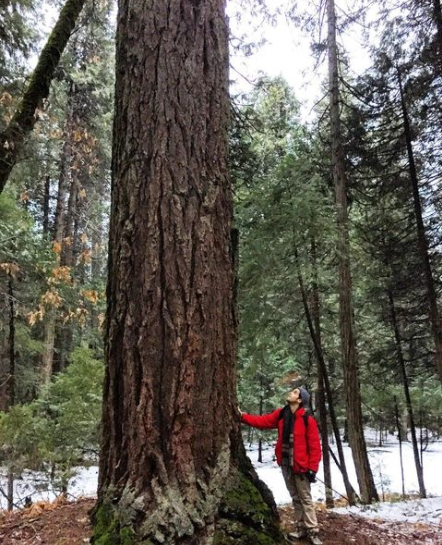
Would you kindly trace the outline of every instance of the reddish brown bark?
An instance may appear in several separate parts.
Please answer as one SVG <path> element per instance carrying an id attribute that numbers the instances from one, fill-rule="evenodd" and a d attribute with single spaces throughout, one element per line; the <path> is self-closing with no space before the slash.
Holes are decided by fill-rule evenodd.
<path id="1" fill-rule="evenodd" d="M 227 174 L 228 70 L 227 28 L 223 0 L 175 1 L 154 0 L 148 5 L 132 0 L 122 0 L 118 19 L 116 107 L 114 129 L 112 206 L 111 213 L 107 320 L 105 338 L 107 368 L 104 391 L 103 437 L 96 518 L 100 519 L 100 508 L 111 501 L 120 525 L 135 528 L 139 542 L 186 544 L 211 542 L 218 507 L 232 467 L 232 452 L 237 451 L 238 428 L 235 398 L 236 329 L 233 299 L 234 279 L 231 246 L 232 193 Z"/>

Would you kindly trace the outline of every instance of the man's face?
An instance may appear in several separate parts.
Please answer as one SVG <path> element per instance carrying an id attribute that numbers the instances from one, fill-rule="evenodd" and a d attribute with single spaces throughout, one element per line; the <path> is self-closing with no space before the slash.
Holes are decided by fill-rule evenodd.
<path id="1" fill-rule="evenodd" d="M 286 399 L 288 401 L 286 402 L 292 403 L 299 402 L 301 401 L 300 396 L 300 392 L 299 388 L 295 388 L 289 392 Z"/>

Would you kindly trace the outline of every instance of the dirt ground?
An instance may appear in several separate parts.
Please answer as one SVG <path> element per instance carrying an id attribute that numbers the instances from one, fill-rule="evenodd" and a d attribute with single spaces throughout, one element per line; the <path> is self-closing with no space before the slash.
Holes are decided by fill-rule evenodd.
<path id="1" fill-rule="evenodd" d="M 66 502 L 60 501 L 50 504 L 36 504 L 27 510 L 13 513 L 0 512 L 0 545 L 83 545 L 89 543 L 90 531 L 89 517 L 88 513 L 94 504 L 94 499 L 83 499 L 75 502 Z M 318 515 L 324 545 L 395 545 L 425 544 L 442 545 L 442 519 L 439 528 L 420 524 L 398 523 L 371 520 L 351 515 L 338 515 L 319 508 Z M 291 506 L 280 508 L 282 526 L 286 532 L 291 530 Z M 307 541 L 298 541 L 299 545 L 307 545 Z"/>

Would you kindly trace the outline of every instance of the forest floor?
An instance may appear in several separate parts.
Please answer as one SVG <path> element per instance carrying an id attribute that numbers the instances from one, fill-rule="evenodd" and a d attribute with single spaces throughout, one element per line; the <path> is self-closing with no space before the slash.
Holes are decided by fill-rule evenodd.
<path id="1" fill-rule="evenodd" d="M 11 512 L 0 511 L 0 545 L 83 545 L 89 542 L 91 532 L 89 513 L 94 504 L 95 499 L 82 499 L 75 502 L 59 501 L 51 503 L 39 503 L 26 510 Z M 393 522 L 363 518 L 352 514 L 336 514 L 318 506 L 318 516 L 324 545 L 397 545 L 417 543 L 424 544 L 442 545 L 442 525 L 439 527 L 418 523 Z M 280 506 L 281 522 L 285 531 L 291 531 L 292 506 Z M 298 541 L 299 545 L 307 545 L 307 541 Z"/>

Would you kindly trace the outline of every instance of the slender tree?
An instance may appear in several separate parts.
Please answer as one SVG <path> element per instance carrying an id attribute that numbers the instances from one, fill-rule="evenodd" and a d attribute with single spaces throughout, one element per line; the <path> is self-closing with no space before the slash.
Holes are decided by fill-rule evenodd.
<path id="1" fill-rule="evenodd" d="M 401 76 L 399 68 L 397 68 L 397 73 L 403 124 L 406 144 L 410 177 L 410 181 L 412 189 L 414 209 L 416 218 L 417 235 L 419 246 L 419 250 L 425 276 L 428 301 L 428 309 L 429 319 L 431 324 L 435 347 L 435 367 L 442 382 L 442 332 L 440 316 L 437 301 L 437 295 L 434 282 L 429 253 L 428 242 L 423 217 L 422 206 L 415 160 L 412 143 L 412 138 L 408 112 L 405 100 Z"/>
<path id="2" fill-rule="evenodd" d="M 349 480 L 344 455 L 343 448 L 335 411 L 333 397 L 326 364 L 322 347 L 320 322 L 319 321 L 319 302 L 316 285 L 314 286 L 313 301 L 313 318 L 308 302 L 308 298 L 305 287 L 304 282 L 299 266 L 297 266 L 297 275 L 303 303 L 304 311 L 309 331 L 315 351 L 318 364 L 318 378 L 322 383 L 319 388 L 320 396 L 320 401 L 323 400 L 323 405 L 320 410 L 321 423 L 326 422 L 325 399 L 325 392 L 327 396 L 333 431 L 335 436 L 339 460 L 337 464 L 341 472 L 346 490 L 347 498 L 350 505 L 355 505 L 356 494 Z M 324 438 L 327 431 L 327 426 L 324 427 L 325 432 L 321 428 L 321 434 L 323 438 L 323 448 L 328 449 L 325 455 L 326 461 L 324 467 L 324 473 L 330 473 L 329 448 L 328 437 Z M 326 477 L 326 484 L 331 491 L 331 474 Z M 297 253 L 295 258 L 298 260 Z"/>
<path id="3" fill-rule="evenodd" d="M 336 40 L 336 17 L 334 0 L 328 0 L 327 5 L 328 37 L 328 47 L 330 130 L 333 176 L 335 186 L 338 235 L 337 250 L 338 254 L 340 287 L 339 285 L 340 327 L 345 387 L 349 443 L 351 447 L 362 499 L 366 504 L 378 498 L 368 458 L 363 430 L 358 364 L 358 358 L 352 296 L 352 283 L 350 265 L 350 252 L 346 173 L 344 153 L 341 130 L 338 50 Z"/>

